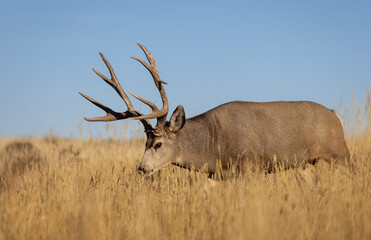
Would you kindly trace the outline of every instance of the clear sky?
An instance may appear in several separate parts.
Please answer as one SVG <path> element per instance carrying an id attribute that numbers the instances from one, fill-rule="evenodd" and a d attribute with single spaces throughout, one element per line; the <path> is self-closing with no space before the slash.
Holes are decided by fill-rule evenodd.
<path id="1" fill-rule="evenodd" d="M 39 136 L 47 133 L 51 127 L 57 135 L 68 136 L 78 136 L 78 121 L 84 116 L 93 117 L 105 114 L 78 94 L 79 90 L 116 110 L 124 110 L 124 105 L 114 90 L 91 71 L 92 66 L 108 76 L 108 71 L 98 55 L 102 51 L 112 64 L 123 87 L 160 105 L 159 95 L 148 72 L 130 56 L 145 58 L 135 42 L 140 42 L 151 51 L 157 62 L 161 79 L 169 83 L 166 87 L 171 113 L 179 103 L 184 106 L 187 116 L 195 115 L 225 102 L 234 100 L 255 101 L 296 100 L 312 100 L 331 108 L 337 108 L 341 99 L 348 104 L 355 92 L 360 97 L 371 87 L 371 1 L 215 1 L 72 1 L 34 1 L 1 0 L 0 5 L 0 106 L 1 112 L 0 137 L 13 136 Z M 149 111 L 144 105 L 133 99 L 134 105 L 143 112 Z M 92 128 L 104 129 L 105 123 L 91 123 Z"/>

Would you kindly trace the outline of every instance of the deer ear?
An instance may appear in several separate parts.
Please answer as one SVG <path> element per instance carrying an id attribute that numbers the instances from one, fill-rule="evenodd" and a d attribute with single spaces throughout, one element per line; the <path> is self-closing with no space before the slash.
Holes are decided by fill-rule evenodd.
<path id="1" fill-rule="evenodd" d="M 177 132 L 183 127 L 186 121 L 185 116 L 185 114 L 183 106 L 179 105 L 175 110 L 172 115 L 169 122 L 169 128 L 170 132 L 176 133 Z"/>

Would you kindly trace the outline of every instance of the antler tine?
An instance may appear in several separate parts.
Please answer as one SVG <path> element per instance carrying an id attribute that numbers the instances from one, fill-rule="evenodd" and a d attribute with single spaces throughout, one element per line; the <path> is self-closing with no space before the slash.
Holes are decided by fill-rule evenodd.
<path id="1" fill-rule="evenodd" d="M 148 100 L 145 99 L 133 93 L 129 90 L 127 90 L 130 94 L 139 100 L 146 104 L 154 111 L 159 111 L 159 110 L 156 105 Z"/>
<path id="2" fill-rule="evenodd" d="M 116 112 L 102 104 L 86 95 L 80 92 L 79 93 L 79 94 L 92 103 L 106 112 L 106 116 L 93 118 L 88 118 L 84 117 L 85 120 L 90 122 L 101 121 L 106 122 L 119 120 L 124 119 L 133 118 L 133 116 L 139 116 L 142 114 L 136 111 L 132 112 L 128 111 L 124 112 Z M 140 119 L 144 127 L 145 131 L 152 130 L 153 130 L 153 128 L 150 123 L 147 119 Z"/>
<path id="3" fill-rule="evenodd" d="M 120 113 L 116 112 L 90 97 L 80 92 L 79 93 L 79 94 L 92 103 L 106 112 L 106 116 L 93 118 L 85 118 L 84 116 L 84 119 L 91 122 L 98 121 L 113 121 L 121 119 L 128 118 L 127 113 Z"/>
<path id="4" fill-rule="evenodd" d="M 135 110 L 130 100 L 124 91 L 116 76 L 112 67 L 108 60 L 107 60 L 103 54 L 99 52 L 99 53 L 101 57 L 108 69 L 110 73 L 111 79 L 108 78 L 102 74 L 98 71 L 93 68 L 93 71 L 107 83 L 113 88 L 115 89 L 117 93 L 118 93 L 125 103 L 126 104 L 129 111 L 135 111 Z"/>
<path id="5" fill-rule="evenodd" d="M 151 105 L 155 105 L 154 104 L 150 102 L 131 93 L 132 95 L 141 101 L 145 103 L 151 107 L 153 111 L 153 113 L 148 115 L 136 117 L 132 119 L 144 119 L 157 118 L 157 126 L 162 126 L 165 124 L 166 118 L 169 108 L 166 93 L 162 85 L 163 84 L 167 84 L 167 83 L 161 80 L 159 76 L 158 71 L 157 65 L 152 55 L 144 46 L 139 43 L 136 44 L 142 49 L 142 50 L 146 56 L 147 59 L 150 65 L 148 65 L 145 61 L 141 59 L 136 57 L 131 57 L 134 59 L 140 62 L 150 73 L 151 74 L 156 86 L 158 89 L 160 93 L 163 104 L 163 108 L 160 110 L 152 107 Z"/>
<path id="6" fill-rule="evenodd" d="M 158 71 L 157 65 L 152 55 L 142 44 L 138 43 L 136 43 L 142 50 L 146 56 L 147 59 L 151 66 L 149 66 L 146 62 L 139 58 L 135 57 L 130 57 L 138 61 L 144 66 L 146 67 L 153 77 L 157 88 L 159 88 L 159 83 L 167 84 L 167 83 L 161 80 L 159 76 Z"/>
<path id="7" fill-rule="evenodd" d="M 147 50 L 145 46 L 144 46 L 138 42 L 135 43 L 142 49 L 142 50 L 145 54 L 147 59 L 151 64 L 152 60 L 153 62 L 154 60 L 151 53 Z M 155 65 L 157 70 L 157 65 L 155 62 L 154 67 Z"/>

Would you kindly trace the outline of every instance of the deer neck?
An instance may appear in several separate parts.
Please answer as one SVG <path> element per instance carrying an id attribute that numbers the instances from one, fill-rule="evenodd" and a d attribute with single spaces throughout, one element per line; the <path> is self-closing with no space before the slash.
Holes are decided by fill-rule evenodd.
<path id="1" fill-rule="evenodd" d="M 193 169 L 204 172 L 202 171 L 210 172 L 211 169 L 215 168 L 215 162 L 210 154 L 210 146 L 208 146 L 209 140 L 208 141 L 209 135 L 208 128 L 203 126 L 200 122 L 193 121 L 191 120 L 187 120 L 184 127 L 177 135 L 175 140 L 177 148 L 177 152 L 175 156 L 175 162 L 174 164 L 184 168 Z"/>

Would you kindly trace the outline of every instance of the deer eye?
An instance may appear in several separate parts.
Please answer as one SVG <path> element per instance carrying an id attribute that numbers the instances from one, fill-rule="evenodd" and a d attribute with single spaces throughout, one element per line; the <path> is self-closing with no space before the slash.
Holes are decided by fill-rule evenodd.
<path id="1" fill-rule="evenodd" d="M 161 147 L 162 145 L 161 141 L 160 143 L 159 141 L 154 147 L 154 149 L 157 149 Z"/>

